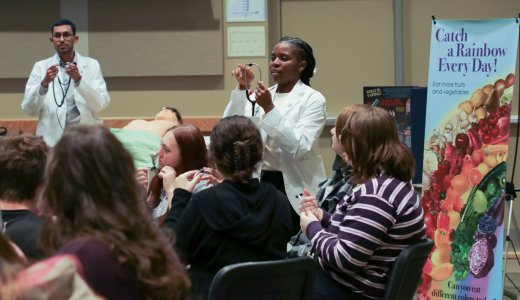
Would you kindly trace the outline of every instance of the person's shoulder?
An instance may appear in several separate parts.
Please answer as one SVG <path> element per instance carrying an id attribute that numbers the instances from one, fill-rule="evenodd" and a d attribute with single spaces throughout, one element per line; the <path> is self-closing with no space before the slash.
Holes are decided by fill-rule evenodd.
<path id="1" fill-rule="evenodd" d="M 81 54 L 76 51 L 75 53 L 76 53 L 78 63 L 91 64 L 98 64 L 99 66 L 99 63 L 97 59 L 90 57 L 81 55 Z"/>
<path id="2" fill-rule="evenodd" d="M 206 188 L 201 189 L 196 192 L 194 192 L 192 196 L 192 200 L 199 204 L 206 205 L 209 198 L 217 199 L 214 201 L 220 201 L 219 196 L 223 194 L 231 192 L 235 190 L 235 188 L 229 181 L 225 180 L 220 183 Z"/>
<path id="3" fill-rule="evenodd" d="M 45 65 L 45 66 L 50 64 L 51 63 L 56 60 L 54 55 L 50 57 L 39 60 L 35 62 L 35 65 Z"/>
<path id="4" fill-rule="evenodd" d="M 382 172 L 380 175 L 364 183 L 364 190 L 363 188 L 365 194 L 373 194 L 386 199 L 391 203 L 399 205 L 403 201 L 407 201 L 414 198 L 417 195 L 411 183 L 412 182 L 406 182 Z"/>
<path id="5" fill-rule="evenodd" d="M 13 225 L 13 227 L 22 227 L 24 228 L 34 226 L 38 227 L 42 225 L 43 220 L 33 212 L 28 209 L 26 210 L 6 211 L 2 211 L 2 216 L 5 222 L 9 225 Z"/>
<path id="6" fill-rule="evenodd" d="M 150 121 L 143 119 L 134 119 L 122 128 L 124 129 L 131 130 L 138 130 L 149 131 L 154 133 L 162 137 L 167 130 L 177 124 L 171 121 L 161 120 L 150 120 Z"/>
<path id="7" fill-rule="evenodd" d="M 93 255 L 98 255 L 102 253 L 110 253 L 110 250 L 107 244 L 100 240 L 94 237 L 78 237 L 67 242 L 62 246 L 58 252 L 61 253 L 77 254 L 86 253 L 90 253 Z"/>
<path id="8" fill-rule="evenodd" d="M 123 129 L 145 130 L 148 129 L 149 121 L 142 119 L 135 119 L 131 121 L 128 124 L 123 127 Z"/>
<path id="9" fill-rule="evenodd" d="M 285 204 L 290 205 L 289 203 L 288 196 L 284 193 L 282 192 L 271 183 L 267 182 L 259 182 L 259 188 L 265 196 L 264 199 L 271 199 L 275 201 L 280 201 Z"/>
<path id="10" fill-rule="evenodd" d="M 152 120 L 148 122 L 149 125 L 153 130 L 156 133 L 160 136 L 163 136 L 166 132 L 169 129 L 174 126 L 178 124 L 174 122 L 166 120 Z"/>
<path id="11" fill-rule="evenodd" d="M 43 223 L 43 219 L 39 216 L 37 215 L 33 212 L 29 210 L 25 216 L 24 219 L 24 221 L 34 226 L 41 226 Z"/>
<path id="12" fill-rule="evenodd" d="M 317 101 L 319 101 L 325 103 L 325 96 L 320 92 L 316 90 L 309 86 L 307 86 L 308 90 L 309 90 L 308 93 L 310 94 L 311 98 Z"/>
<path id="13" fill-rule="evenodd" d="M 305 94 L 309 100 L 325 103 L 325 99 L 324 95 L 320 92 L 309 86 L 300 81 L 299 81 L 295 87 L 296 87 L 295 91 L 301 93 Z"/>
<path id="14" fill-rule="evenodd" d="M 81 54 L 77 51 L 75 51 L 75 55 L 78 60 L 82 60 L 80 59 L 87 60 L 97 60 L 88 56 L 85 56 Z"/>

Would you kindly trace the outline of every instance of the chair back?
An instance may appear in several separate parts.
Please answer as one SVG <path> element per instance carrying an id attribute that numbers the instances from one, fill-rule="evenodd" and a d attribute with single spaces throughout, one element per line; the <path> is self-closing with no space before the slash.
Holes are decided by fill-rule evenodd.
<path id="1" fill-rule="evenodd" d="M 207 300 L 227 300 L 244 299 L 253 300 L 257 299 L 288 300 L 302 300 L 311 299 L 316 269 L 316 265 L 310 257 L 306 256 L 297 258 L 271 261 L 239 263 L 224 267 L 216 274 L 212 283 Z"/>
<path id="2" fill-rule="evenodd" d="M 412 300 L 415 293 L 425 264 L 429 254 L 433 247 L 434 243 L 431 239 L 427 239 L 415 244 L 411 245 L 401 251 L 389 275 L 384 298 L 386 300 L 394 299 L 405 300 Z"/>

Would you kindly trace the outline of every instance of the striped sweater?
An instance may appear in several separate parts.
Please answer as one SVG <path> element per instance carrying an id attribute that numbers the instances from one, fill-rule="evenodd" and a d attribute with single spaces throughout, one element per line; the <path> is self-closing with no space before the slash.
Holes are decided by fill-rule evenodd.
<path id="1" fill-rule="evenodd" d="M 401 250 L 425 237 L 425 227 L 423 217 L 423 211 L 420 200 L 411 183 L 403 182 L 382 172 L 378 177 L 359 185 L 341 201 L 332 215 L 325 212 L 321 223 L 317 221 L 312 222 L 307 226 L 306 234 L 311 239 L 314 251 L 319 258 L 322 268 L 330 274 L 336 281 L 352 290 L 371 298 L 383 298 L 387 276 Z"/>

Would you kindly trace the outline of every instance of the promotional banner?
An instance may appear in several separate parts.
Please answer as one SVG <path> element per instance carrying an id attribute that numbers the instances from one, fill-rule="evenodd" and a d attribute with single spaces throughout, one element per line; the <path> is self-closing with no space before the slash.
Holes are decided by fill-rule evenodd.
<path id="1" fill-rule="evenodd" d="M 494 19 L 490 20 L 434 20 L 432 24 L 427 100 L 423 170 L 423 204 L 428 237 L 435 241 L 435 245 L 423 271 L 421 283 L 418 289 L 418 299 L 448 299 L 485 300 L 502 299 L 503 285 L 502 277 L 503 263 L 502 256 L 504 235 L 503 231 L 504 221 L 506 161 L 508 154 L 508 144 L 519 31 L 519 22 L 515 19 Z"/>

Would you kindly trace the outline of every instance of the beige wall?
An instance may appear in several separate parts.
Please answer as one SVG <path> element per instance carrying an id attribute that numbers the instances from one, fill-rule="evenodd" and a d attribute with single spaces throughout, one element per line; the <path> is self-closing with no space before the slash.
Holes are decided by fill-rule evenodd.
<path id="1" fill-rule="evenodd" d="M 317 61 L 316 74 L 311 80 L 312 87 L 323 93 L 327 100 L 327 112 L 330 117 L 335 117 L 344 106 L 355 103 L 362 103 L 362 87 L 368 85 L 394 85 L 393 2 L 390 0 L 329 0 L 306 1 L 284 0 L 281 6 L 281 35 L 298 36 L 305 40 L 312 46 Z M 319 141 L 320 152 L 324 158 L 327 173 L 330 174 L 331 166 L 335 156 L 334 152 L 330 148 L 330 127 L 326 127 Z"/>

